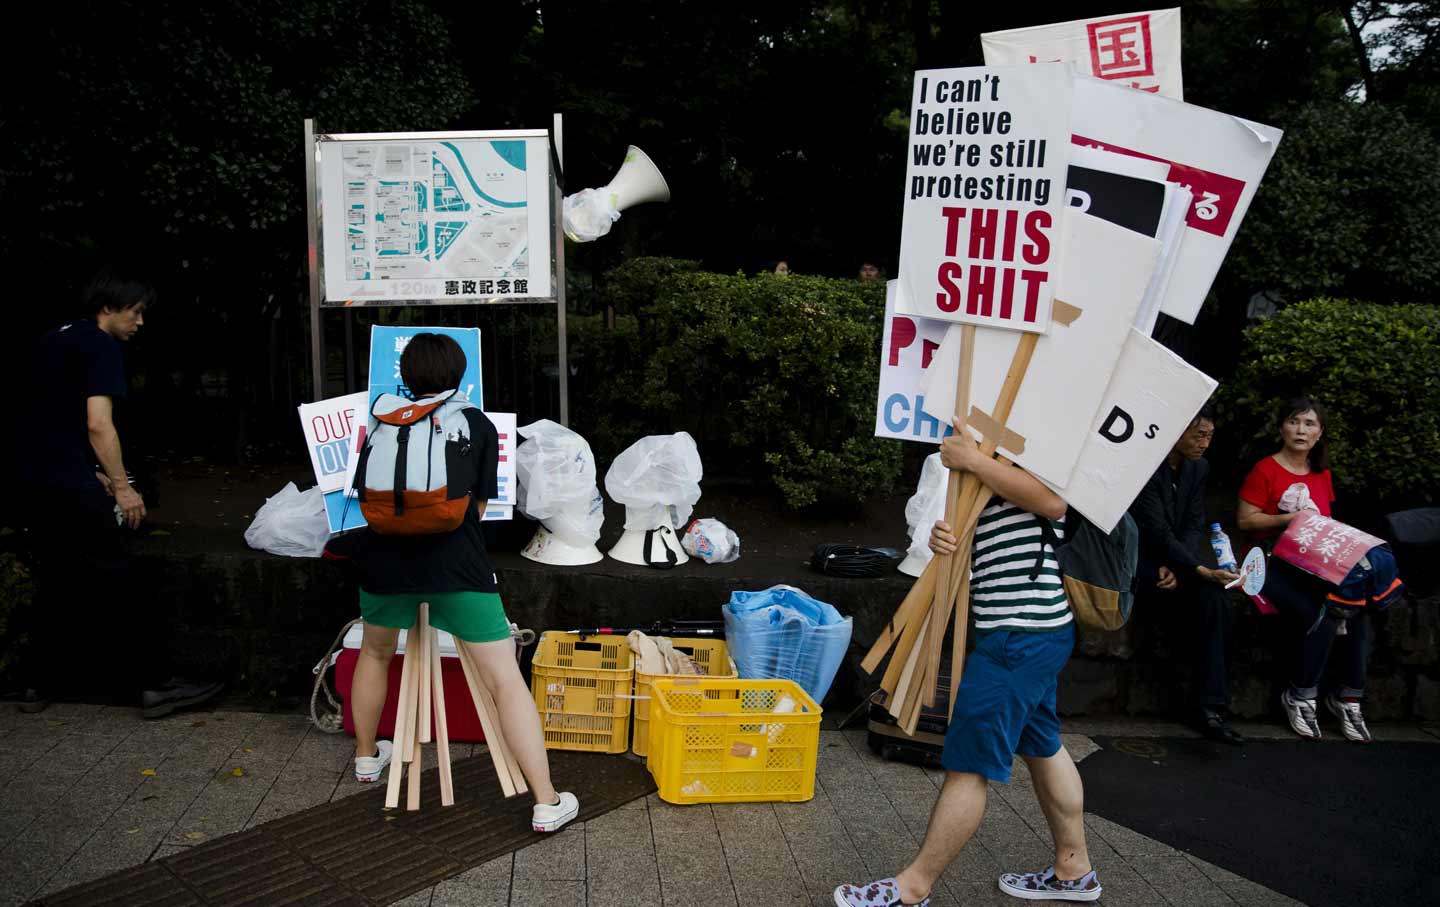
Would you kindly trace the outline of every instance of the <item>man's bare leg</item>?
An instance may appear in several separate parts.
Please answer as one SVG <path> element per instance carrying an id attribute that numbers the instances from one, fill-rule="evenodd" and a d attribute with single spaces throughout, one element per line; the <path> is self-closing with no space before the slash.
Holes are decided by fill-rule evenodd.
<path id="1" fill-rule="evenodd" d="M 931 815 L 921 850 L 911 864 L 896 876 L 902 901 L 908 904 L 916 904 L 928 897 L 945 868 L 955 860 L 974 834 L 984 814 L 988 789 L 987 779 L 978 774 L 947 772 L 946 779 Z"/>
<path id="2" fill-rule="evenodd" d="M 1083 818 L 1083 785 L 1077 769 L 1067 750 L 1062 746 L 1056 754 L 1047 758 L 1025 756 L 1037 797 L 1050 829 L 1055 847 L 1054 869 L 1058 879 L 1067 881 L 1081 878 L 1092 869 L 1085 838 Z"/>

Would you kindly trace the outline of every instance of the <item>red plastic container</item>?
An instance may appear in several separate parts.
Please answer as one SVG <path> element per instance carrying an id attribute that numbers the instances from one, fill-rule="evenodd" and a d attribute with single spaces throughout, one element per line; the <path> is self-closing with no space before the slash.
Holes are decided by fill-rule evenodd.
<path id="1" fill-rule="evenodd" d="M 485 737 L 459 661 L 447 634 L 443 634 L 441 648 L 441 667 L 447 716 L 447 728 L 450 740 L 456 742 L 484 742 Z M 359 625 L 347 637 L 336 662 L 335 686 L 343 701 L 343 727 L 347 734 L 355 736 L 350 694 L 359 654 Z M 377 736 L 386 739 L 393 738 L 404 653 L 397 653 L 389 667 L 386 703 L 381 716 Z M 432 715 L 432 736 L 434 731 Z"/>

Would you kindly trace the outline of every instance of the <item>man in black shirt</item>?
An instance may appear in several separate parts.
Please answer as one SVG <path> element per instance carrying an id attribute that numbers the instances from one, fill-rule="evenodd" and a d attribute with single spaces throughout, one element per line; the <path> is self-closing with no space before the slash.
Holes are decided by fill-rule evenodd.
<path id="1" fill-rule="evenodd" d="M 37 413 L 27 426 L 28 442 L 18 450 L 25 474 L 39 594 L 26 673 L 29 681 L 22 710 L 36 713 L 48 705 L 46 694 L 87 669 L 122 661 L 102 685 L 93 685 L 87 692 L 132 684 L 144 690 L 141 701 L 146 717 L 158 717 L 180 706 L 198 704 L 215 695 L 221 685 L 178 682 L 148 684 L 168 661 L 161 642 L 142 619 L 125 544 L 125 531 L 138 529 L 146 515 L 145 503 L 128 479 L 114 417 L 114 400 L 126 396 L 127 382 L 120 344 L 132 338 L 143 325 L 145 311 L 156 295 L 150 284 L 108 269 L 96 275 L 83 293 L 87 316 L 46 334 L 35 347 L 32 371 L 37 389 Z"/>
<path id="2" fill-rule="evenodd" d="M 1229 610 L 1224 585 L 1237 577 L 1234 573 L 1216 568 L 1207 539 L 1205 516 L 1205 490 L 1209 469 L 1204 457 L 1214 433 L 1215 413 L 1208 403 L 1197 415 L 1129 509 L 1140 532 L 1140 558 L 1136 593 L 1156 610 L 1161 623 L 1169 624 L 1169 635 L 1188 656 L 1195 669 L 1196 722 L 1206 737 L 1234 745 L 1243 744 L 1244 738 L 1229 725 L 1226 668 Z"/>

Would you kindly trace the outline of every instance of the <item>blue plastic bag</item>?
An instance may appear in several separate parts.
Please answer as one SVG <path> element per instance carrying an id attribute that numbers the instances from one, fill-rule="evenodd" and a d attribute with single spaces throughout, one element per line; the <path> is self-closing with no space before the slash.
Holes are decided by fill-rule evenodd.
<path id="1" fill-rule="evenodd" d="M 788 585 L 777 585 L 758 592 L 735 591 L 723 610 L 729 654 L 734 659 L 740 677 L 747 679 L 789 679 L 795 681 L 817 702 L 823 702 L 848 648 L 853 627 L 851 618 L 842 616 L 832 605 L 815 599 L 799 589 Z"/>

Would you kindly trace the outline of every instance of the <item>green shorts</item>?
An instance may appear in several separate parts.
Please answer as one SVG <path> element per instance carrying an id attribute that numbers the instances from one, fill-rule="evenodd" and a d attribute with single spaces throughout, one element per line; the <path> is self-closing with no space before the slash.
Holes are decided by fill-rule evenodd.
<path id="1" fill-rule="evenodd" d="M 467 642 L 483 643 L 507 639 L 511 636 L 510 625 L 498 593 L 469 591 L 438 593 L 411 593 L 373 594 L 361 589 L 359 604 L 364 623 L 391 628 L 409 629 L 417 620 L 419 603 L 429 602 L 429 621 L 431 625 Z"/>

